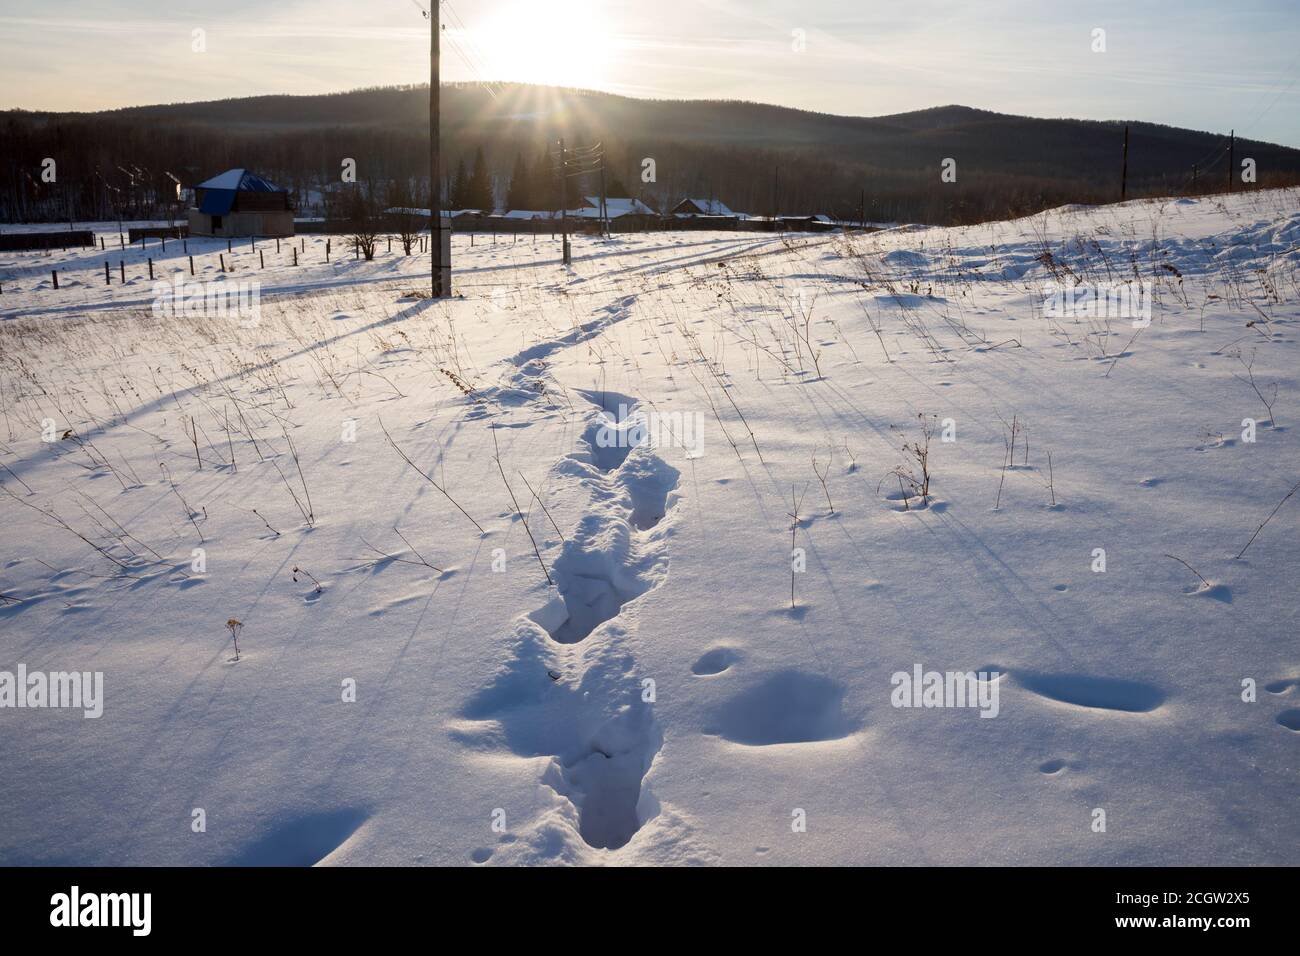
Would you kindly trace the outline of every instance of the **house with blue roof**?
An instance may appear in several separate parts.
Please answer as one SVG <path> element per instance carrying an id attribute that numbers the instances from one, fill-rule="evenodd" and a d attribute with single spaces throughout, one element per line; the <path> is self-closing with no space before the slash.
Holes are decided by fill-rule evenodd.
<path id="1" fill-rule="evenodd" d="M 195 186 L 195 207 L 188 211 L 189 235 L 221 237 L 283 237 L 294 235 L 293 211 L 290 204 L 288 191 L 243 168 L 236 167 Z"/>

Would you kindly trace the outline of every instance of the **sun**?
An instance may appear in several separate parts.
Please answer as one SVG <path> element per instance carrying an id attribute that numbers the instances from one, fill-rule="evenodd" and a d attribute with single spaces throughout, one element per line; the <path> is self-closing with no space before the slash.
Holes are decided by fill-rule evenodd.
<path id="1" fill-rule="evenodd" d="M 486 60 L 489 79 L 568 87 L 591 88 L 599 86 L 605 79 L 611 51 L 612 37 L 599 3 L 583 0 L 522 0 L 509 4 L 482 27 L 473 31 L 473 41 Z"/>

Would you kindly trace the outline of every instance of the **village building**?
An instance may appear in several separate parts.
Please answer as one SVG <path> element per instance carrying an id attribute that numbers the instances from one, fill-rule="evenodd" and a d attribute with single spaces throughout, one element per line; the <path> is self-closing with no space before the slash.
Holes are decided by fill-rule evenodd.
<path id="1" fill-rule="evenodd" d="M 288 191 L 242 168 L 231 169 L 195 186 L 195 207 L 188 210 L 189 234 L 193 236 L 236 237 L 281 237 L 294 235 L 294 221 Z"/>
<path id="2" fill-rule="evenodd" d="M 742 214 L 736 213 L 719 200 L 713 199 L 686 198 L 682 200 L 671 210 L 671 215 L 679 218 L 704 216 L 733 218 L 738 219 L 745 218 Z"/>
<path id="3" fill-rule="evenodd" d="M 626 217 L 656 217 L 654 210 L 636 198 L 616 198 L 606 197 L 605 202 L 605 216 L 611 220 L 622 219 Z M 585 196 L 581 207 L 566 211 L 570 217 L 586 219 L 601 219 L 601 201 L 599 196 Z"/>

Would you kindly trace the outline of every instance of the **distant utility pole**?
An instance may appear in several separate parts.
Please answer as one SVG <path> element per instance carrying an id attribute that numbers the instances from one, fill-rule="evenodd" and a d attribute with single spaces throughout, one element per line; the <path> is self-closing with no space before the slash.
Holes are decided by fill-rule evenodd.
<path id="1" fill-rule="evenodd" d="M 1126 124 L 1124 131 L 1123 151 L 1122 158 L 1121 193 L 1121 202 L 1126 199 L 1127 168 L 1128 162 L 1129 138 L 1129 128 Z"/>
<path id="2" fill-rule="evenodd" d="M 451 296 L 451 272 L 450 249 L 449 236 L 444 232 L 440 205 L 440 28 L 440 0 L 430 0 L 431 41 L 430 46 L 430 102 L 429 119 L 430 141 L 430 236 L 431 258 L 431 294 L 434 299 Z"/>
<path id="3" fill-rule="evenodd" d="M 1234 190 L 1235 145 L 1235 129 L 1230 132 L 1230 139 L 1228 157 L 1228 189 L 1230 192 Z"/>
<path id="4" fill-rule="evenodd" d="M 609 233 L 609 227 L 608 212 L 606 190 L 606 174 L 605 157 L 602 149 L 601 156 L 601 163 L 600 172 L 601 176 L 600 209 L 600 214 L 602 225 L 603 235 L 608 239 Z"/>
<path id="5" fill-rule="evenodd" d="M 565 266 L 571 265 L 571 255 L 567 224 L 567 156 L 564 137 L 559 140 L 560 152 L 560 191 L 562 242 L 562 260 Z"/>
<path id="6" fill-rule="evenodd" d="M 779 215 L 779 166 L 776 166 L 774 172 L 773 203 L 773 215 L 774 231 L 776 228 L 777 218 Z"/>

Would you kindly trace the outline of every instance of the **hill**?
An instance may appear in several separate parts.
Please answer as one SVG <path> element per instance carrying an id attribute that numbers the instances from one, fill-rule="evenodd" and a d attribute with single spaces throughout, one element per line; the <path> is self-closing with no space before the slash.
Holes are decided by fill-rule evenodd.
<path id="1" fill-rule="evenodd" d="M 1000 217 L 1063 202 L 1101 202 L 1118 198 L 1124 123 L 1023 117 L 952 105 L 881 117 L 838 116 L 750 102 L 645 100 L 597 92 L 522 85 L 460 84 L 444 88 L 441 100 L 445 176 L 483 147 L 502 204 L 517 156 L 546 176 L 541 156 L 561 136 L 571 145 L 604 144 L 611 178 L 661 205 L 688 195 L 711 195 L 750 213 L 829 212 L 853 217 L 863 194 L 868 218 L 958 222 Z M 14 111 L 4 114 L 0 165 L 11 172 L 3 217 L 30 217 L 38 196 L 19 196 L 25 172 L 38 170 L 42 157 L 58 155 L 68 181 L 88 181 L 97 165 L 108 182 L 124 189 L 124 175 L 114 167 L 137 165 L 156 178 L 166 168 L 190 183 L 232 166 L 249 166 L 292 187 L 302 206 L 322 187 L 338 180 L 342 158 L 356 158 L 359 179 L 377 189 L 400 179 L 403 192 L 427 195 L 427 86 L 367 89 L 310 96 L 281 95 L 129 108 L 98 113 L 33 113 Z M 1227 136 L 1147 123 L 1130 124 L 1129 196 L 1191 191 L 1195 169 L 1198 191 L 1227 186 Z M 1239 139 L 1235 157 L 1255 159 L 1260 185 L 1284 185 L 1300 178 L 1300 149 Z M 957 182 L 940 185 L 940 163 L 949 156 L 957 161 Z M 655 159 L 655 182 L 642 184 L 643 159 Z M 84 190 L 63 205 L 104 203 Z"/>

